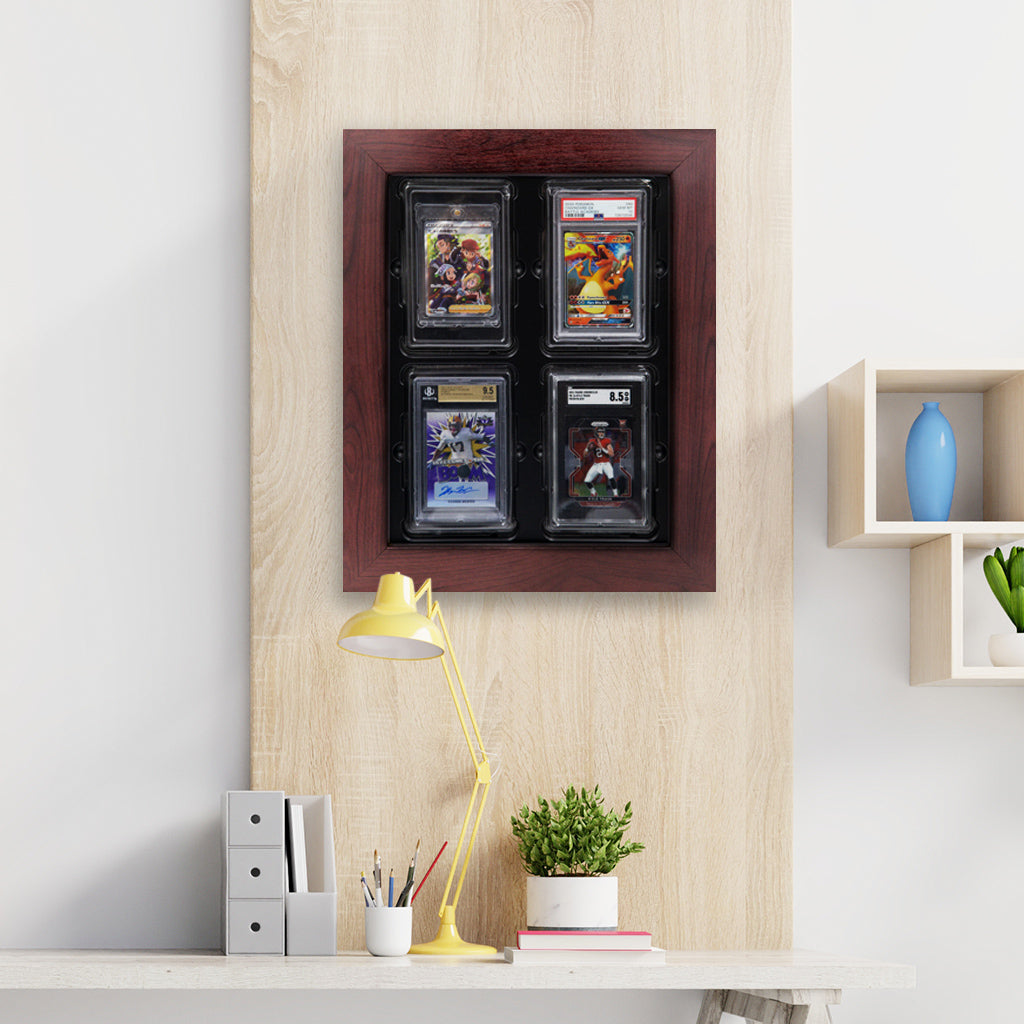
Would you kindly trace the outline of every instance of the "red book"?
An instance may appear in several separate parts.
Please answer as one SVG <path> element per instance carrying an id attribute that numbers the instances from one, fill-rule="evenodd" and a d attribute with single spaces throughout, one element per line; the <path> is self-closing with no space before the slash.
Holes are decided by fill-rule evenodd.
<path id="1" fill-rule="evenodd" d="M 536 930 L 519 930 L 517 936 L 519 949 L 530 950 L 554 949 L 563 950 L 648 950 L 652 948 L 652 934 L 647 932 L 636 931 Z"/>

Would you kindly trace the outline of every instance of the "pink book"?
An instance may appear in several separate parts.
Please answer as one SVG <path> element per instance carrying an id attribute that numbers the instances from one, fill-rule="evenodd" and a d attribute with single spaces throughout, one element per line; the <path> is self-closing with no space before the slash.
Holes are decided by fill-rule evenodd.
<path id="1" fill-rule="evenodd" d="M 616 931 L 558 930 L 519 930 L 517 934 L 518 948 L 536 950 L 549 949 L 572 950 L 648 950 L 652 948 L 652 933 L 640 931 Z"/>

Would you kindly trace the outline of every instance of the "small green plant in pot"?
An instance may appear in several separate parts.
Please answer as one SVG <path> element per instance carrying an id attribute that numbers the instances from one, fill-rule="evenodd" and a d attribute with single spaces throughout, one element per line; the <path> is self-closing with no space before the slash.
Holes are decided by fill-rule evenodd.
<path id="1" fill-rule="evenodd" d="M 641 843 L 623 841 L 632 818 L 632 805 L 628 801 L 621 813 L 604 809 L 601 790 L 596 784 L 593 790 L 565 788 L 560 799 L 537 798 L 537 806 L 532 809 L 525 805 L 511 818 L 512 831 L 521 861 L 527 873 L 527 927 L 533 929 L 577 929 L 614 930 L 617 926 L 617 878 L 609 874 L 624 857 L 644 849 Z"/>
<path id="2" fill-rule="evenodd" d="M 1024 666 L 1024 548 L 1014 546 L 1006 558 L 998 547 L 994 553 L 986 556 L 983 563 L 984 574 L 994 595 L 1014 626 L 1015 633 L 993 634 L 989 641 L 989 655 L 993 664 L 999 666 Z"/>

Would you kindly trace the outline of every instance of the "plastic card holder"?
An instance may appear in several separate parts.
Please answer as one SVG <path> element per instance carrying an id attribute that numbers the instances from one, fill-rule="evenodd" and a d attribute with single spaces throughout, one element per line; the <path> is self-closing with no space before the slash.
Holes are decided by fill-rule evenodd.
<path id="1" fill-rule="evenodd" d="M 550 336 L 544 348 L 552 357 L 573 350 L 585 350 L 588 357 L 653 353 L 655 343 L 651 326 L 651 249 L 649 223 L 652 187 L 648 179 L 549 181 L 545 185 L 548 212 L 547 297 L 550 319 Z"/>
<path id="2" fill-rule="evenodd" d="M 419 179 L 405 183 L 403 190 L 405 213 L 405 238 L 402 271 L 407 330 L 402 346 L 409 352 L 425 349 L 499 349 L 512 347 L 509 319 L 511 280 L 508 206 L 513 190 L 510 182 L 467 179 Z"/>
<path id="3" fill-rule="evenodd" d="M 510 500 L 510 478 L 513 442 L 510 421 L 511 370 L 491 367 L 481 371 L 415 367 L 408 372 L 409 432 L 405 461 L 409 503 L 406 530 L 411 534 L 509 533 L 515 529 Z"/>
<path id="4" fill-rule="evenodd" d="M 657 528 L 652 513 L 651 373 L 647 366 L 615 367 L 604 370 L 566 369 L 550 366 L 545 371 L 547 398 L 547 433 L 544 458 L 548 507 L 545 528 L 553 534 L 604 536 L 620 534 L 645 535 Z"/>

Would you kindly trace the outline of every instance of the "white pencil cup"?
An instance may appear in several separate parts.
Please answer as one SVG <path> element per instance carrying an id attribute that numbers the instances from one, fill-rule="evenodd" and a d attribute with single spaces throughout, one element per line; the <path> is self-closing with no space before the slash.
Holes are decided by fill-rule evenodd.
<path id="1" fill-rule="evenodd" d="M 365 937 L 367 951 L 376 956 L 401 956 L 407 954 L 411 948 L 412 925 L 412 906 L 407 907 L 365 907 Z"/>

